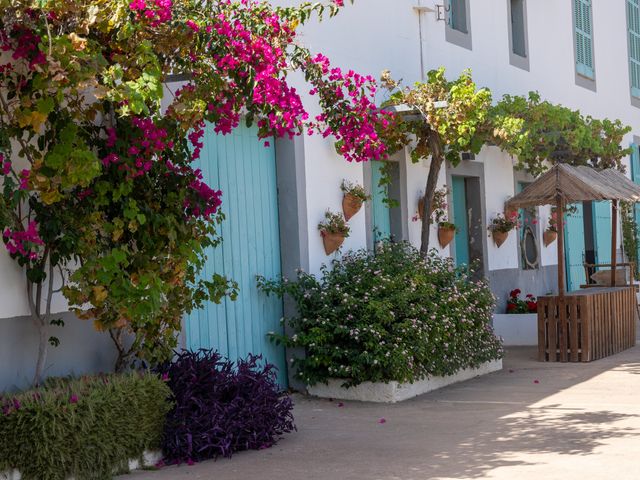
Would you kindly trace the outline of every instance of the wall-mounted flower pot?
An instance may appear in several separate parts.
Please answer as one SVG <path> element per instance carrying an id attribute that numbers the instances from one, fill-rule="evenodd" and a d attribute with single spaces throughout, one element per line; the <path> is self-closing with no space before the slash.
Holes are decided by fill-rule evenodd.
<path id="1" fill-rule="evenodd" d="M 555 231 L 546 230 L 543 234 L 543 238 L 544 246 L 547 247 L 557 239 L 557 232 Z"/>
<path id="2" fill-rule="evenodd" d="M 423 195 L 418 201 L 418 212 L 419 218 L 421 221 L 424 213 L 424 211 L 425 198 Z M 435 205 L 432 204 L 431 209 L 431 213 L 430 217 L 432 215 L 435 209 Z"/>
<path id="3" fill-rule="evenodd" d="M 499 248 L 506 240 L 508 238 L 509 232 L 497 231 L 497 230 L 492 232 L 492 235 L 495 245 Z"/>
<path id="4" fill-rule="evenodd" d="M 438 229 L 438 239 L 441 247 L 444 248 L 451 243 L 455 235 L 455 227 L 444 227 L 440 226 Z"/>
<path id="5" fill-rule="evenodd" d="M 345 193 L 343 197 L 342 207 L 345 219 L 347 221 L 355 215 L 361 209 L 362 205 L 362 199 L 353 195 L 349 193 Z"/>
<path id="6" fill-rule="evenodd" d="M 326 255 L 329 255 L 333 253 L 338 250 L 343 243 L 345 238 L 344 234 L 338 233 L 322 232 L 323 243 Z"/>

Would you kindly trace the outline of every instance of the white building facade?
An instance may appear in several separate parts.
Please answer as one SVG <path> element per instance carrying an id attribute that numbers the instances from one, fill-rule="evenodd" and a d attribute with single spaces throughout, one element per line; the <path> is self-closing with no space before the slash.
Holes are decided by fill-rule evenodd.
<path id="1" fill-rule="evenodd" d="M 455 78 L 469 67 L 478 86 L 490 87 L 496 100 L 504 94 L 523 95 L 535 90 L 545 99 L 599 118 L 619 119 L 634 130 L 624 139 L 625 146 L 640 144 L 640 0 L 354 0 L 333 19 L 311 23 L 300 29 L 300 41 L 313 51 L 327 55 L 335 66 L 378 77 L 385 68 L 406 85 L 424 79 L 425 71 L 445 66 L 448 78 Z M 278 141 L 268 151 L 243 131 L 222 141 L 207 135 L 202 167 L 212 187 L 223 189 L 224 243 L 212 256 L 205 273 L 220 272 L 240 282 L 239 300 L 212 305 L 186 318 L 182 345 L 189 348 L 212 347 L 233 359 L 251 353 L 262 353 L 281 368 L 281 383 L 286 384 L 285 352 L 270 345 L 265 335 L 291 307 L 266 298 L 256 288 L 255 275 L 293 275 L 298 267 L 315 274 L 336 255 L 326 256 L 317 226 L 327 209 L 340 213 L 342 206 L 341 181 L 350 180 L 376 194 L 377 162 L 349 163 L 335 153 L 332 140 L 313 135 Z M 554 292 L 557 277 L 556 242 L 545 247 L 541 240 L 550 212 L 549 206 L 537 209 L 538 222 L 529 224 L 535 240 L 536 262 L 524 263 L 519 232 L 513 232 L 499 249 L 488 235 L 487 226 L 493 217 L 504 210 L 504 202 L 533 178 L 513 169 L 514 159 L 494 147 L 486 147 L 474 158 L 464 158 L 456 168 L 448 164 L 442 169 L 438 185 L 450 187 L 449 217 L 462 228 L 448 247 L 439 247 L 435 227 L 431 233 L 431 246 L 460 264 L 476 260 L 498 298 L 498 310 L 504 309 L 507 293 L 514 288 L 536 295 Z M 372 248 L 376 231 L 382 227 L 390 237 L 420 246 L 421 221 L 413 221 L 427 179 L 429 159 L 413 164 L 406 151 L 393 155 L 391 195 L 400 206 L 381 213 L 372 201 L 349 221 L 351 232 L 341 250 Z M 24 275 L 2 248 L 0 262 L 0 390 L 28 385 L 35 361 L 37 334 L 28 317 Z M 110 369 L 116 356 L 107 335 L 94 332 L 90 322 L 82 322 L 66 312 L 66 305 L 61 296 L 53 302 L 67 324 L 53 333 L 60 337 L 61 347 L 52 350 L 46 373 L 56 375 Z M 578 228 L 569 273 L 573 286 L 580 284 L 583 261 L 606 259 L 597 244 L 608 232 L 593 230 L 603 209 L 586 205 L 568 227 Z M 303 98 L 311 114 L 318 112 L 312 96 Z M 629 174 L 640 177 L 640 168 L 631 169 L 631 159 L 625 159 Z M 298 0 L 276 0 L 281 4 L 295 4 Z"/>

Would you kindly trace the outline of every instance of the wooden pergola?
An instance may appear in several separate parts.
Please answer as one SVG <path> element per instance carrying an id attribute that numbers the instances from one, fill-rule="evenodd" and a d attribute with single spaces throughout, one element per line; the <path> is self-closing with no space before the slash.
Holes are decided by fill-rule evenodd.
<path id="1" fill-rule="evenodd" d="M 558 295 L 540 297 L 538 303 L 538 339 L 539 359 L 551 361 L 589 361 L 616 353 L 635 345 L 636 300 L 635 289 L 632 285 L 616 286 L 618 201 L 640 202 L 640 187 L 618 171 L 613 169 L 598 170 L 585 166 L 572 166 L 560 163 L 554 166 L 506 203 L 505 208 L 509 210 L 545 205 L 555 205 L 557 213 Z M 586 289 L 567 293 L 565 287 L 565 259 L 563 213 L 566 205 L 585 201 L 612 201 L 611 287 Z"/>

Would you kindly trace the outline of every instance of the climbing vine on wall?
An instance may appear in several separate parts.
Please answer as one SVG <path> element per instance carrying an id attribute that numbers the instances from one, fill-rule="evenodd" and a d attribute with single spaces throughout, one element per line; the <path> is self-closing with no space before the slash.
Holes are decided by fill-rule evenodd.
<path id="1" fill-rule="evenodd" d="M 67 282 L 62 291 L 76 313 L 110 334 L 119 350 L 118 370 L 134 359 L 153 362 L 169 357 L 184 313 L 200 306 L 205 300 L 220 301 L 224 295 L 236 295 L 236 284 L 218 274 L 202 280 L 199 275 L 205 260 L 205 250 L 219 243 L 217 233 L 224 193 L 211 188 L 191 162 L 199 156 L 206 127 L 227 135 L 243 121 L 257 125 L 259 137 L 267 143 L 272 136 L 291 137 L 305 132 L 335 137 L 337 150 L 351 162 L 385 157 L 387 148 L 377 133 L 387 126 L 391 117 L 374 106 L 375 86 L 373 78 L 334 67 L 324 55 L 314 54 L 296 43 L 296 29 L 313 16 L 335 16 L 344 2 L 304 3 L 297 7 L 277 8 L 262 0 L 0 0 L 0 158 L 3 189 L 0 204 L 0 225 L 8 252 L 26 272 L 32 317 L 41 332 L 41 348 L 34 382 L 39 382 L 43 372 L 50 321 L 54 271 L 59 268 Z M 318 115 L 311 119 L 287 77 L 292 70 L 302 72 L 322 108 Z M 171 74 L 185 78 L 179 89 L 168 85 Z M 133 345 L 129 347 L 123 337 L 133 334 Z"/>

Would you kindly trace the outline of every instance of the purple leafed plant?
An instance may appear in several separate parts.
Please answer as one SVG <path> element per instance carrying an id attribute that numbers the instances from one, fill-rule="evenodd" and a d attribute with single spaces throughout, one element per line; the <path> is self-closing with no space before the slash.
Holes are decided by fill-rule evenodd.
<path id="1" fill-rule="evenodd" d="M 196 352 L 184 350 L 171 362 L 163 365 L 158 369 L 166 380 L 173 394 L 175 405 L 167 416 L 163 441 L 163 450 L 166 463 L 177 463 L 199 461 L 220 456 L 229 457 L 236 451 L 267 448 L 275 444 L 281 435 L 296 429 L 292 413 L 293 404 L 290 397 L 282 394 L 276 381 L 276 366 L 260 362 L 261 356 L 250 355 L 246 360 L 239 360 L 236 365 L 224 359 L 215 351 L 202 349 Z"/>

